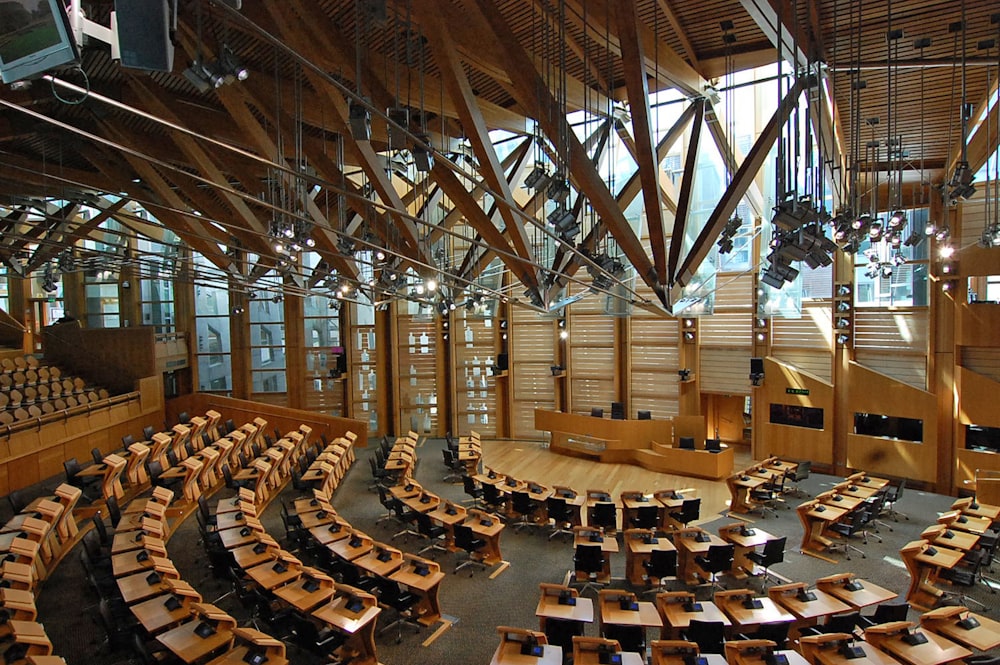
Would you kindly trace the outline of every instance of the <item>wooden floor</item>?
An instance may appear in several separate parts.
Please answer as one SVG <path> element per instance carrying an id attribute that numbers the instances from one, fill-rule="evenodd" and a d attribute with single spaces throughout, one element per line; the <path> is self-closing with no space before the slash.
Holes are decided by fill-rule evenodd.
<path id="1" fill-rule="evenodd" d="M 704 521 L 713 519 L 728 507 L 730 498 L 725 482 L 693 478 L 650 471 L 636 465 L 601 463 L 551 452 L 544 444 L 536 442 L 503 440 L 499 441 L 483 440 L 483 463 L 501 473 L 508 474 L 522 480 L 532 480 L 546 485 L 558 484 L 568 486 L 580 492 L 590 489 L 608 490 L 615 499 L 624 490 L 652 492 L 664 489 L 684 489 L 695 490 L 691 497 L 702 497 L 701 513 Z M 735 449 L 735 470 L 742 469 L 752 463 L 748 447 L 738 445 Z"/>

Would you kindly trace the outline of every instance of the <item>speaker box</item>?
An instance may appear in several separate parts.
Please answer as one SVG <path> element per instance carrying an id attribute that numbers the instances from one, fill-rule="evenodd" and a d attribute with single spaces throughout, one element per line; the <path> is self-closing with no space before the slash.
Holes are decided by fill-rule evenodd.
<path id="1" fill-rule="evenodd" d="M 122 67 L 154 71 L 171 72 L 173 67 L 174 47 L 170 39 L 171 17 L 170 0 L 115 0 L 115 20 Z"/>
<path id="2" fill-rule="evenodd" d="M 497 356 L 495 366 L 498 371 L 504 371 L 508 370 L 509 362 L 509 358 L 508 353 L 499 353 Z"/>
<path id="3" fill-rule="evenodd" d="M 764 364 L 762 358 L 750 358 L 750 373 L 764 375 Z"/>

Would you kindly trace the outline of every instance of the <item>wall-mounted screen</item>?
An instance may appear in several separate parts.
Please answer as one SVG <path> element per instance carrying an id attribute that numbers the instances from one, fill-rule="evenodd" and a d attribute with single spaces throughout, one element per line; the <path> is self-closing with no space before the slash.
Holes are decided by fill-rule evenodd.
<path id="1" fill-rule="evenodd" d="M 61 0 L 8 0 L 0 3 L 0 77 L 5 84 L 34 77 L 51 69 L 78 61 L 79 56 L 69 25 L 67 14 Z"/>
<path id="2" fill-rule="evenodd" d="M 820 408 L 771 403 L 769 423 L 816 429 L 824 429 L 824 410 Z"/>
<path id="3" fill-rule="evenodd" d="M 971 424 L 966 426 L 966 436 L 965 445 L 967 449 L 983 452 L 987 452 L 1000 453 L 1000 428 L 982 426 Z"/>
<path id="4" fill-rule="evenodd" d="M 890 438 L 922 443 L 923 420 L 867 413 L 855 413 L 854 420 L 854 433 L 861 435 Z"/>

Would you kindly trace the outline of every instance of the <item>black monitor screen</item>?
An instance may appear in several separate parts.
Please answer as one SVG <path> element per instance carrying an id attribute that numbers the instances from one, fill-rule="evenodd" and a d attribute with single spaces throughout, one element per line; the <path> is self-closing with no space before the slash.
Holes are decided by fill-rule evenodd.
<path id="1" fill-rule="evenodd" d="M 864 413 L 854 413 L 854 433 L 856 434 L 917 442 L 923 442 L 923 420 L 902 417 L 890 416 L 882 414 Z"/>
<path id="2" fill-rule="evenodd" d="M 770 410 L 769 423 L 824 430 L 824 410 L 820 408 L 809 407 L 797 405 L 790 405 L 771 403 Z"/>
<path id="3" fill-rule="evenodd" d="M 684 449 L 689 449 L 693 450 L 695 447 L 695 441 L 693 437 L 685 437 L 681 436 L 683 437 L 679 437 L 679 448 Z"/>

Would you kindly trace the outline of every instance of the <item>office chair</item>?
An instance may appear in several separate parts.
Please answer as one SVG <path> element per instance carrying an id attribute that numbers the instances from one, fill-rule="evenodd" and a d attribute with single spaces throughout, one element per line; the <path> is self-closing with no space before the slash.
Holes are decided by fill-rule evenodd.
<path id="1" fill-rule="evenodd" d="M 144 441 L 150 441 L 155 433 L 155 428 L 152 426 L 145 426 L 143 429 L 143 435 Z"/>
<path id="2" fill-rule="evenodd" d="M 91 519 L 94 526 L 94 531 L 98 537 L 98 541 L 102 548 L 110 548 L 112 540 L 100 511 L 99 511 L 91 517 Z"/>
<path id="3" fill-rule="evenodd" d="M 29 502 L 22 492 L 18 490 L 14 490 L 9 493 L 7 498 L 12 510 L 12 513 L 15 515 L 21 512 L 25 509 Z"/>
<path id="4" fill-rule="evenodd" d="M 706 572 L 710 574 L 710 583 L 713 588 L 724 588 L 717 582 L 717 577 L 719 573 L 731 571 L 734 559 L 735 545 L 731 544 L 724 545 L 714 545 L 710 546 L 706 555 L 699 555 L 695 557 L 696 563 Z"/>
<path id="5" fill-rule="evenodd" d="M 750 491 L 750 498 L 757 503 L 757 507 L 761 508 L 761 517 L 766 518 L 768 511 L 775 512 L 777 504 L 782 501 L 782 495 L 784 491 L 784 485 L 785 477 L 783 474 L 779 480 L 769 481 Z"/>
<path id="6" fill-rule="evenodd" d="M 838 549 L 843 549 L 847 560 L 851 560 L 851 550 L 861 553 L 862 558 L 867 558 L 864 550 L 852 544 L 849 540 L 859 533 L 866 537 L 863 542 L 868 543 L 864 530 L 868 522 L 868 513 L 862 503 L 850 515 L 849 521 L 843 522 L 837 522 L 828 526 L 828 531 L 840 535 L 843 540 L 839 543 L 833 543 L 828 547 L 828 551 L 834 551 Z"/>
<path id="7" fill-rule="evenodd" d="M 307 493 L 312 489 L 312 485 L 302 479 L 302 472 L 297 468 L 293 466 L 290 470 L 291 476 L 291 483 L 294 490 L 303 493 Z"/>
<path id="8" fill-rule="evenodd" d="M 594 504 L 591 508 L 588 515 L 588 526 L 603 528 L 606 533 L 614 533 L 617 529 L 617 508 L 614 502 L 601 501 Z"/>
<path id="9" fill-rule="evenodd" d="M 769 640 L 775 642 L 776 646 L 775 648 L 781 650 L 786 648 L 790 624 L 789 622 L 761 623 L 756 631 L 746 634 L 741 634 L 739 639 Z"/>
<path id="10" fill-rule="evenodd" d="M 465 471 L 465 465 L 458 458 L 457 453 L 445 447 L 442 451 L 443 462 L 445 466 L 450 472 L 443 478 L 443 482 L 454 482 L 462 477 Z"/>
<path id="11" fill-rule="evenodd" d="M 374 489 L 382 485 L 383 481 L 393 478 L 393 474 L 389 471 L 385 469 L 379 464 L 375 458 L 370 456 L 368 459 L 370 467 L 373 482 L 368 487 L 369 490 Z"/>
<path id="12" fill-rule="evenodd" d="M 604 584 L 600 582 L 598 578 L 605 571 L 605 558 L 600 544 L 578 544 L 575 549 L 574 558 L 574 571 L 577 578 L 584 574 L 583 583 L 580 588 L 581 595 L 588 588 L 598 591 Z"/>
<path id="13" fill-rule="evenodd" d="M 535 527 L 540 526 L 532 519 L 540 506 L 539 502 L 535 501 L 527 491 L 516 491 L 511 494 L 511 508 L 513 512 L 521 518 L 514 525 L 515 531 L 520 531 L 521 528 L 528 527 Z"/>
<path id="14" fill-rule="evenodd" d="M 468 553 L 468 558 L 457 565 L 454 571 L 455 573 L 464 568 L 470 566 L 478 566 L 485 569 L 488 564 L 474 557 L 486 546 L 486 541 L 476 537 L 471 527 L 463 524 L 457 524 L 453 526 L 454 532 L 454 545 L 458 548 Z"/>
<path id="15" fill-rule="evenodd" d="M 682 632 L 682 639 L 697 644 L 701 653 L 724 654 L 725 626 L 722 621 L 703 621 L 691 619 L 687 629 Z"/>
<path id="16" fill-rule="evenodd" d="M 721 439 L 711 438 L 705 440 L 705 449 L 710 452 L 714 453 L 718 453 L 722 451 L 721 443 Z"/>
<path id="17" fill-rule="evenodd" d="M 980 570 L 984 560 L 985 551 L 980 549 L 967 552 L 961 562 L 967 566 L 958 565 L 952 568 L 941 568 L 938 573 L 938 578 L 949 581 L 952 585 L 972 589 L 979 581 Z M 954 591 L 945 591 L 946 598 L 959 604 L 967 606 L 971 603 L 985 609 L 986 605 L 975 598 L 965 593 Z M 991 591 L 997 592 L 990 587 Z"/>
<path id="18" fill-rule="evenodd" d="M 747 554 L 747 558 L 755 564 L 765 568 L 761 576 L 762 580 L 762 588 L 766 587 L 769 576 L 770 576 L 769 569 L 772 565 L 783 562 L 784 558 L 784 552 L 786 547 L 787 537 L 768 540 L 761 551 L 752 551 Z"/>
<path id="19" fill-rule="evenodd" d="M 483 501 L 487 507 L 498 514 L 502 512 L 507 502 L 507 497 L 501 494 L 499 490 L 496 486 L 489 483 L 485 483 L 480 486 L 483 494 Z"/>
<path id="20" fill-rule="evenodd" d="M 693 437 L 678 437 L 678 446 L 680 449 L 693 450 L 695 449 L 695 441 Z"/>
<path id="21" fill-rule="evenodd" d="M 860 627 L 864 628 L 860 611 L 855 611 L 828 617 L 827 622 L 821 626 L 803 627 L 800 634 L 815 635 L 839 633 L 853 634 L 856 627 Z"/>
<path id="22" fill-rule="evenodd" d="M 656 593 L 666 590 L 666 581 L 671 578 L 676 578 L 677 570 L 678 554 L 676 550 L 663 550 L 658 549 L 650 551 L 650 557 L 642 562 L 648 581 L 656 580 L 655 586 L 644 593 Z"/>
<path id="23" fill-rule="evenodd" d="M 792 492 L 793 490 L 797 495 L 804 496 L 810 496 L 807 492 L 801 490 L 798 484 L 808 478 L 811 472 L 811 460 L 805 460 L 799 462 L 794 470 L 786 475 L 787 479 L 793 483 L 791 487 L 786 488 L 786 491 Z"/>
<path id="24" fill-rule="evenodd" d="M 463 475 L 462 480 L 464 493 L 469 496 L 475 507 L 479 507 L 479 503 L 484 494 L 482 487 L 478 485 L 473 477 L 468 475 Z M 470 499 L 467 499 L 462 502 L 468 502 Z"/>
<path id="25" fill-rule="evenodd" d="M 98 616 L 106 634 L 105 642 L 111 650 L 127 647 L 130 642 L 132 634 L 139 624 L 125 603 L 120 599 L 110 599 L 100 598 L 98 605 Z"/>
<path id="26" fill-rule="evenodd" d="M 81 499 L 90 503 L 96 500 L 98 494 L 100 494 L 98 486 L 101 480 L 101 476 L 79 476 L 78 474 L 83 468 L 75 457 L 71 457 L 63 462 L 64 469 L 67 483 L 82 490 L 83 493 Z"/>
<path id="27" fill-rule="evenodd" d="M 380 629 L 380 635 L 394 626 L 398 628 L 396 643 L 402 643 L 402 627 L 405 622 L 416 628 L 416 632 L 420 631 L 421 625 L 417 621 L 419 617 L 415 610 L 421 598 L 413 593 L 402 589 L 397 582 L 387 578 L 378 578 L 377 593 L 379 606 L 395 611 L 395 618 Z"/>
<path id="28" fill-rule="evenodd" d="M 419 534 L 424 537 L 429 544 L 418 551 L 418 554 L 422 554 L 427 551 L 434 550 L 448 553 L 448 549 L 441 544 L 448 530 L 444 527 L 435 523 L 427 513 L 417 513 L 416 517 Z"/>
<path id="29" fill-rule="evenodd" d="M 546 499 L 546 509 L 548 518 L 553 521 L 552 530 L 547 538 L 550 540 L 558 534 L 564 534 L 573 535 L 572 526 L 572 513 L 568 504 L 564 498 L 553 496 Z"/>
<path id="30" fill-rule="evenodd" d="M 102 464 L 104 455 L 102 453 L 99 448 L 95 447 L 91 449 L 91 455 L 93 460 L 95 464 Z"/>
<path id="31" fill-rule="evenodd" d="M 645 653 L 646 646 L 645 641 L 645 627 L 637 625 L 604 624 L 602 632 L 604 639 L 617 640 L 621 646 L 622 651 L 636 652 L 641 654 Z"/>
<path id="32" fill-rule="evenodd" d="M 700 510 L 701 498 L 684 499 L 679 511 L 671 512 L 670 517 L 681 524 L 685 527 L 691 522 L 700 518 Z"/>
<path id="33" fill-rule="evenodd" d="M 545 618 L 545 623 L 544 632 L 549 644 L 559 646 L 563 649 L 564 654 L 572 653 L 573 643 L 573 637 L 584 635 L 584 623 L 579 621 L 564 619 L 550 618 Z"/>
<path id="34" fill-rule="evenodd" d="M 650 529 L 655 529 L 659 528 L 659 506 L 655 505 L 644 505 L 637 508 L 633 517 L 630 518 L 630 523 L 633 528 Z"/>
<path id="35" fill-rule="evenodd" d="M 905 520 L 909 520 L 908 516 L 896 510 L 895 505 L 903 496 L 906 484 L 906 478 L 901 478 L 895 487 L 887 491 L 885 499 L 885 504 L 887 508 L 887 515 L 892 517 L 893 520 L 898 522 L 901 515 Z"/>
<path id="36" fill-rule="evenodd" d="M 864 628 L 885 623 L 907 620 L 908 612 L 910 608 L 909 603 L 904 602 L 902 603 L 883 603 L 877 606 L 873 614 L 869 615 L 862 615 L 859 620 L 859 626 Z"/>

